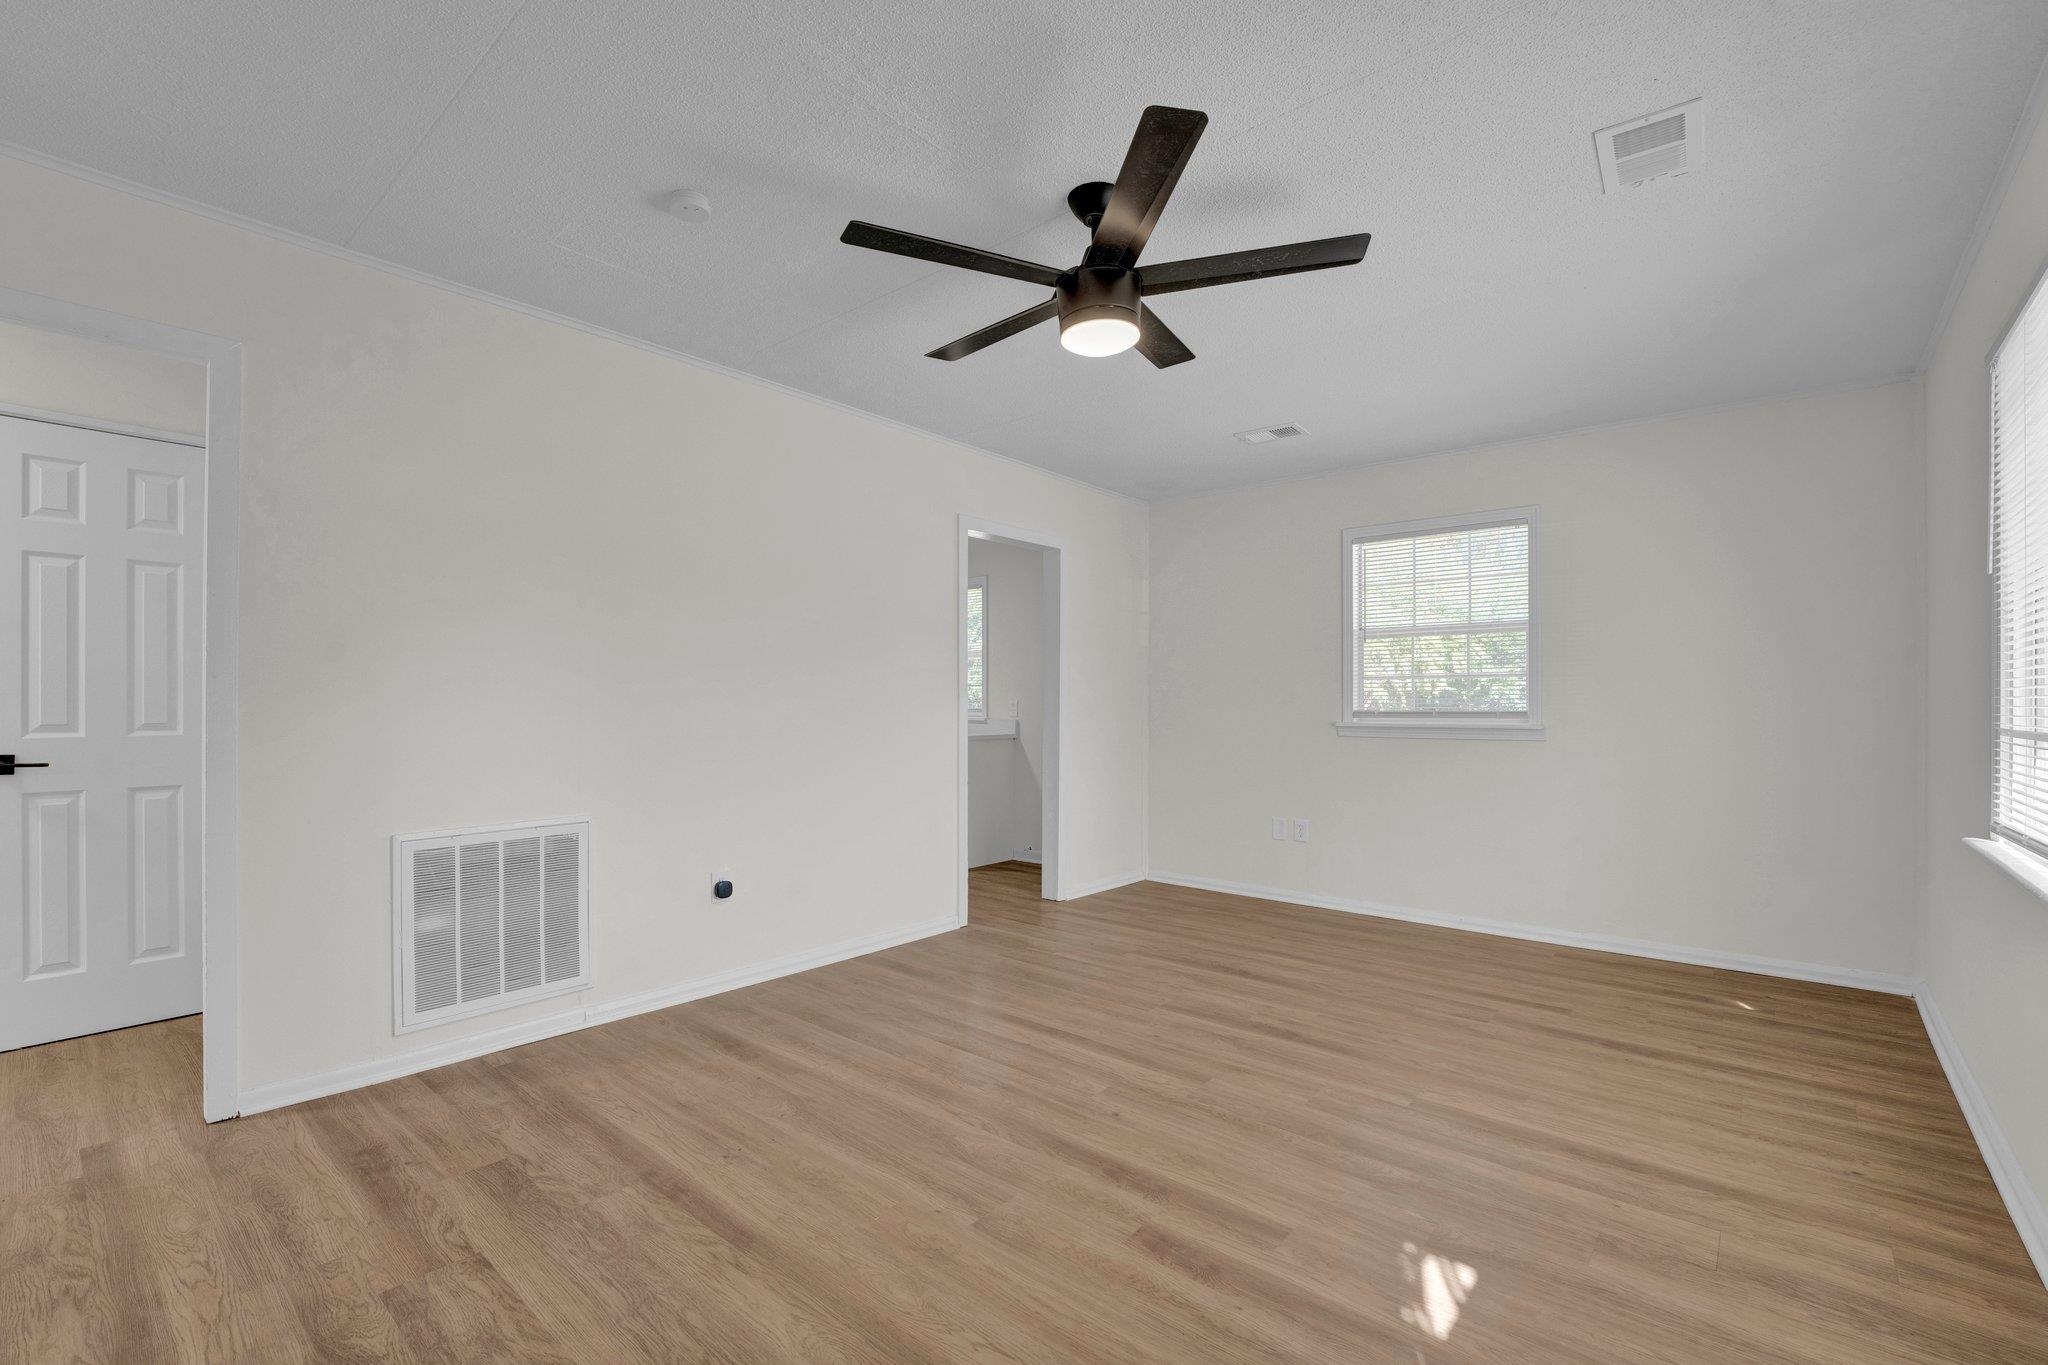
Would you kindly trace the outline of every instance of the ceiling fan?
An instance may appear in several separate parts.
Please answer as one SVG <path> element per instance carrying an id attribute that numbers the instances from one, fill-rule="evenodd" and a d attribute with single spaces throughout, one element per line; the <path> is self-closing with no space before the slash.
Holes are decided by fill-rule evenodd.
<path id="1" fill-rule="evenodd" d="M 1054 290 L 1051 298 L 927 353 L 930 358 L 955 361 L 1056 316 L 1065 349 L 1086 356 L 1107 356 L 1134 347 L 1160 369 L 1193 359 L 1195 355 L 1142 301 L 1154 295 L 1360 263 L 1371 238 L 1366 233 L 1183 260 L 1139 268 L 1138 259 L 1209 119 L 1202 111 L 1152 105 L 1145 110 L 1116 181 L 1078 184 L 1066 197 L 1070 210 L 1094 235 L 1080 265 L 1067 271 L 975 248 L 853 220 L 840 236 L 848 244 L 1017 279 Z"/>

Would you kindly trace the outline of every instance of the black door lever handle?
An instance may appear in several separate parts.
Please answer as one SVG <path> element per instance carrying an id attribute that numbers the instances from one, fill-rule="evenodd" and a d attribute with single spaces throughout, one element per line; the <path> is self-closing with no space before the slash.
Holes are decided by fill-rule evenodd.
<path id="1" fill-rule="evenodd" d="M 0 776 L 13 775 L 17 769 L 26 768 L 46 768 L 51 765 L 46 762 L 39 763 L 31 762 L 17 762 L 13 754 L 0 754 Z"/>

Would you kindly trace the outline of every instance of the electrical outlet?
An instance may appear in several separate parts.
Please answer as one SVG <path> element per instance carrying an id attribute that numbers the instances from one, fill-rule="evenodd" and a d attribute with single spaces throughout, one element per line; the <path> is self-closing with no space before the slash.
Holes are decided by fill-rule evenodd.
<path id="1" fill-rule="evenodd" d="M 1298 842 L 1307 842 L 1309 838 L 1309 821 L 1305 819 L 1296 819 L 1293 823 L 1293 839 Z"/>
<path id="2" fill-rule="evenodd" d="M 1285 840 L 1287 836 L 1287 821 L 1285 817 L 1273 817 L 1271 837 L 1275 840 Z"/>
<path id="3" fill-rule="evenodd" d="M 1019 719 L 1019 702 L 1013 699 L 1009 702 L 1008 707 L 1009 718 L 1014 719 Z"/>

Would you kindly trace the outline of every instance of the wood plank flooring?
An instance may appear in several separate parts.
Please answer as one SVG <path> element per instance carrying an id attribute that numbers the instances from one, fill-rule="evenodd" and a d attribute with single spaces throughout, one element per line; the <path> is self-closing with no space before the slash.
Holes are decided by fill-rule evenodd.
<path id="1" fill-rule="evenodd" d="M 2048 1361 L 2048 1302 L 1980 1160 L 1909 1001 L 1848 990 L 1616 957 L 1144 884 L 1058 907 L 1036 900 L 1036 868 L 977 871 L 971 926 L 936 939 L 326 1100 L 208 1128 L 197 1123 L 199 1021 L 179 1020 L 0 1056 L 0 1361 L 167 1361 L 1227 1361 Z"/>

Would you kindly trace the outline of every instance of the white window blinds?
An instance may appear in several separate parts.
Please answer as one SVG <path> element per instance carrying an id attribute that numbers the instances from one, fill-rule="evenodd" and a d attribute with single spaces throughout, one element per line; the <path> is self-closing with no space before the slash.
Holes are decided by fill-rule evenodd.
<path id="1" fill-rule="evenodd" d="M 966 617 L 967 661 L 966 705 L 970 720 L 987 720 L 986 680 L 986 577 L 976 577 L 968 580 Z"/>
<path id="2" fill-rule="evenodd" d="M 1407 717 L 1527 719 L 1531 709 L 1530 517 L 1520 515 L 1361 530 L 1348 535 L 1348 701 L 1352 720 Z"/>
<path id="3" fill-rule="evenodd" d="M 1997 728 L 1992 819 L 1993 833 L 2048 856 L 2048 293 L 2038 288 L 1991 359 L 1991 558 L 1997 630 Z"/>

